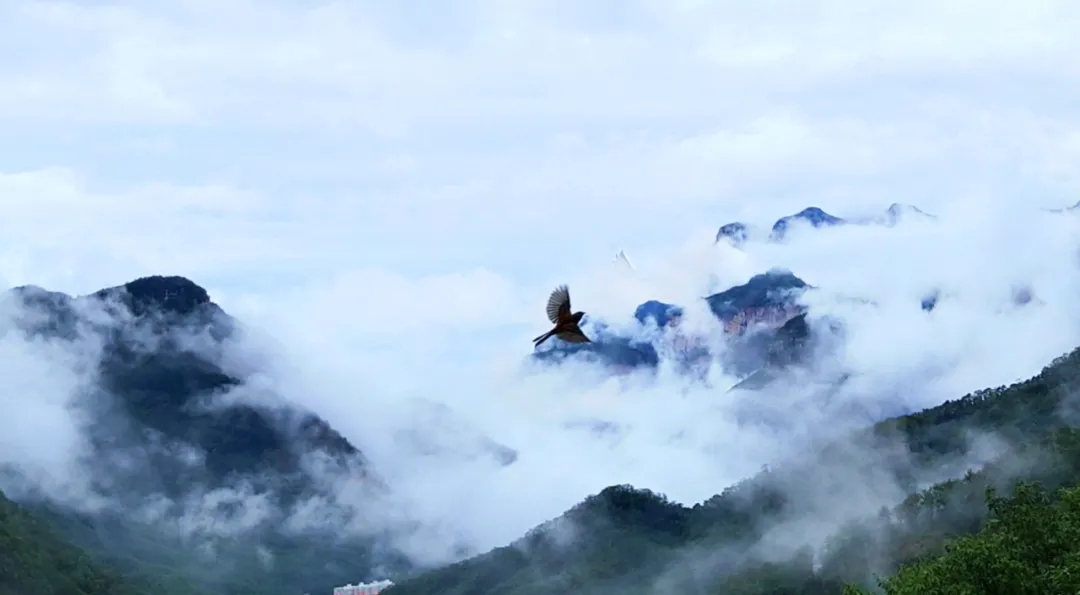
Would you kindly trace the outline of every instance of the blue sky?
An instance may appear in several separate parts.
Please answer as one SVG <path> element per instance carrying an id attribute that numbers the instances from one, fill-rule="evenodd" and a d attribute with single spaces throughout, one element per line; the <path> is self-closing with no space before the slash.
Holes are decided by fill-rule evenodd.
<path id="1" fill-rule="evenodd" d="M 626 481 L 663 490 L 686 502 L 704 498 L 789 451 L 789 437 L 737 426 L 730 411 L 669 400 L 686 389 L 672 378 L 647 386 L 599 380 L 580 370 L 525 377 L 516 368 L 544 328 L 543 303 L 554 284 L 570 282 L 575 307 L 622 324 L 639 302 L 652 298 L 684 303 L 779 264 L 831 292 L 877 299 L 882 308 L 869 313 L 818 304 L 850 325 L 852 342 L 844 363 L 864 374 L 866 387 L 906 385 L 900 404 L 917 408 L 1032 374 L 1052 357 L 1080 342 L 1074 220 L 1042 217 L 1037 210 L 1080 200 L 1080 4 L 1063 0 L 886 2 L 858 0 L 744 2 L 679 0 L 372 2 L 174 0 L 154 1 L 0 3 L 0 283 L 83 293 L 151 274 L 182 274 L 209 288 L 214 299 L 284 348 L 278 382 L 286 395 L 316 409 L 375 458 L 424 518 L 454 524 L 481 548 L 502 543 L 605 485 Z M 508 471 L 413 460 L 371 418 L 409 425 L 407 401 L 415 396 L 444 401 L 470 423 L 522 452 L 521 464 Z M 939 226 L 796 234 L 788 245 L 712 246 L 717 227 L 737 218 L 763 226 L 812 204 L 840 216 L 882 213 L 893 202 L 912 203 L 942 218 Z M 600 411 L 639 429 L 619 447 L 565 431 L 562 421 Z M 909 308 L 931 287 L 946 287 L 958 300 L 929 319 Z M 1023 313 L 1010 310 L 1007 296 L 1016 284 L 1031 284 L 1043 305 Z M 638 269 L 616 271 L 609 260 L 624 248 Z M 445 499 L 425 499 L 437 481 Z M 478 484 L 491 499 L 473 499 Z"/>

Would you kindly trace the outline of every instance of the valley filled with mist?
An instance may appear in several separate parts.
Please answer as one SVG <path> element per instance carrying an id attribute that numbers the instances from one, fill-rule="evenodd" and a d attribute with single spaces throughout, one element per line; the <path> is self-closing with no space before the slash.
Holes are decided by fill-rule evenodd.
<path id="1" fill-rule="evenodd" d="M 123 585 L 192 593 L 319 592 L 354 581 L 392 578 L 399 593 L 543 593 L 574 589 L 641 591 L 698 589 L 766 593 L 790 583 L 838 593 L 844 584 L 868 585 L 983 522 L 986 486 L 1008 490 L 1016 479 L 1068 482 L 1075 416 L 1075 356 L 1063 357 L 1080 339 L 1072 295 L 1080 277 L 1074 239 L 1080 221 L 1068 213 L 1026 211 L 970 222 L 932 216 L 820 225 L 796 217 L 785 237 L 735 242 L 725 236 L 691 239 L 665 255 L 600 264 L 573 300 L 590 308 L 582 328 L 595 339 L 585 346 L 554 341 L 530 356 L 521 349 L 524 329 L 488 332 L 489 357 L 472 360 L 477 338 L 427 347 L 422 373 L 409 373 L 406 356 L 376 371 L 361 362 L 384 349 L 321 317 L 358 307 L 320 295 L 274 309 L 253 309 L 241 295 L 220 304 L 193 280 L 153 275 L 78 297 L 24 285 L 3 294 L 6 403 L 3 490 L 27 517 L 46 524 L 90 562 L 105 564 Z M 992 243 L 1019 222 L 1030 232 Z M 388 311 L 393 302 L 366 305 L 368 311 Z M 503 296 L 524 291 L 503 281 Z M 954 273 L 963 264 L 973 271 L 966 279 Z"/>
<path id="2" fill-rule="evenodd" d="M 48 1 L 0 5 L 0 361 L 0 595 L 325 595 L 362 581 L 391 595 L 766 595 L 1065 594 L 1080 590 L 1080 402 L 1080 119 L 1077 112 L 1080 5 L 1062 0 L 979 4 L 653 2 L 591 3 L 464 0 L 422 7 L 374 2 Z M 565 284 L 587 342 L 528 341 L 552 329 L 547 298 Z"/>

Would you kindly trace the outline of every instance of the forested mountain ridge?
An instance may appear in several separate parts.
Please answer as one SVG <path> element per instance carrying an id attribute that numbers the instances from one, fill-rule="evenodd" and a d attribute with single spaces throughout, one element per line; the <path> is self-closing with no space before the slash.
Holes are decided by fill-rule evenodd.
<path id="1" fill-rule="evenodd" d="M 31 514 L 100 563 L 141 580 L 164 581 L 171 585 L 195 585 L 202 593 L 289 594 L 324 591 L 341 584 L 370 578 L 376 564 L 390 569 L 408 567 L 405 558 L 373 537 L 342 531 L 356 509 L 338 500 L 334 482 L 348 481 L 362 489 L 357 495 L 379 495 L 386 489 L 361 452 L 319 416 L 248 381 L 243 362 L 230 361 L 230 341 L 243 332 L 239 324 L 212 301 L 206 290 L 184 277 L 153 276 L 77 297 L 28 285 L 0 295 L 6 316 L 1 332 L 21 337 L 25 349 L 60 353 L 87 378 L 72 391 L 71 404 L 81 417 L 81 440 L 73 477 L 86 483 L 74 487 L 107 505 L 93 510 L 80 509 L 78 502 L 58 501 L 15 464 L 0 466 L 0 486 L 18 503 L 21 514 Z"/>
<path id="2" fill-rule="evenodd" d="M 147 595 L 164 592 L 173 595 L 186 595 L 194 592 L 181 582 L 166 584 L 160 578 L 147 580 L 122 575 L 118 570 L 102 565 L 84 551 L 66 542 L 63 536 L 46 522 L 23 509 L 0 494 L 0 595 Z"/>
<path id="3" fill-rule="evenodd" d="M 650 491 L 629 486 L 610 486 L 512 544 L 479 556 L 402 580 L 389 593 L 443 594 L 638 593 L 839 594 L 854 586 L 872 587 L 880 577 L 896 575 L 884 587 L 890 595 L 908 595 L 945 576 L 956 584 L 975 579 L 957 572 L 957 563 L 991 546 L 1000 560 L 1020 560 L 1001 535 L 1016 528 L 1014 511 L 1072 522 L 1069 491 L 1058 504 L 1047 494 L 1080 481 L 1080 443 L 1074 397 L 1080 384 L 1079 349 L 1056 359 L 1034 378 L 1008 386 L 983 390 L 917 413 L 883 421 L 847 439 L 820 444 L 801 460 L 784 462 L 689 508 Z M 210 556 L 198 544 L 120 514 L 82 514 L 46 501 L 30 501 L 23 506 L 3 500 L 0 533 L 13 544 L 0 559 L 0 593 L 126 594 L 319 593 L 337 585 L 362 580 L 372 554 L 372 543 L 336 539 L 328 533 L 284 534 L 263 529 L 241 538 L 218 539 Z M 321 420 L 312 417 L 274 418 L 253 407 L 238 417 L 181 407 L 204 393 L 230 389 L 244 380 L 210 361 L 184 355 L 183 345 L 165 340 L 149 353 L 114 342 L 103 363 L 105 389 L 120 401 L 127 423 L 215 450 L 218 459 L 194 477 L 165 473 L 136 477 L 130 493 L 181 491 L 189 479 L 200 485 L 230 485 L 239 470 L 248 470 L 288 501 L 310 490 L 294 455 L 311 445 L 327 450 L 367 477 L 363 456 Z M 182 320 L 201 327 L 213 338 L 235 333 L 231 320 L 179 278 L 152 278 L 135 290 L 157 298 L 140 301 L 117 289 L 93 295 L 121 305 L 143 324 L 171 326 Z M 68 297 L 31 288 L 18 291 L 50 315 L 22 318 L 23 330 L 70 340 L 80 320 Z M 1001 580 L 1026 580 L 1024 572 L 1065 572 L 1072 551 L 1044 549 L 1054 555 L 1047 570 L 1032 564 Z M 1021 491 L 1016 499 L 985 498 L 988 487 L 1006 495 L 1017 478 L 1040 483 L 1048 492 Z M 121 338 L 132 321 L 123 317 L 122 324 L 102 327 L 108 337 Z M 897 505 L 867 507 L 884 499 L 873 489 L 895 494 Z M 968 465 L 989 459 L 980 471 L 964 473 Z M 1027 537 L 1043 541 L 1063 538 L 1048 534 Z M 992 507 L 1001 522 L 986 523 Z"/>
<path id="4" fill-rule="evenodd" d="M 509 546 L 399 583 L 389 591 L 393 595 L 441 593 L 458 595 L 563 593 L 572 590 L 585 593 L 841 594 L 847 586 L 869 586 L 909 564 L 936 559 L 954 539 L 982 530 L 988 517 L 987 488 L 1007 493 L 1016 480 L 1035 481 L 1051 490 L 1080 483 L 1080 432 L 1073 428 L 1076 390 L 1080 387 L 1080 348 L 1055 360 L 1034 378 L 1008 386 L 982 390 L 917 413 L 883 421 L 847 441 L 824 445 L 812 458 L 768 470 L 692 507 L 684 507 L 650 491 L 621 486 L 608 488 Z M 778 548 L 776 536 L 824 513 L 828 496 L 842 502 L 846 494 L 857 499 L 862 481 L 881 482 L 884 476 L 911 493 L 903 502 L 841 522 L 820 547 L 792 542 Z M 979 445 L 978 436 L 993 437 L 997 453 L 982 469 L 920 489 L 934 476 L 964 473 L 960 465 Z M 915 575 L 902 573 L 891 584 L 892 593 L 908 593 L 901 583 Z M 1004 500 L 989 501 L 1001 510 Z M 808 487 L 820 497 L 807 496 Z"/>

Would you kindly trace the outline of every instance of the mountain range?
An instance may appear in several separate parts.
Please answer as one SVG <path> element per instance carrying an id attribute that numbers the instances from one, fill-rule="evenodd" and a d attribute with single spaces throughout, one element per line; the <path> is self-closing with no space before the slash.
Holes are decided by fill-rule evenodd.
<path id="1" fill-rule="evenodd" d="M 77 298 L 27 285 L 3 294 L 3 309 L 14 314 L 0 332 L 69 351 L 86 375 L 72 398 L 86 436 L 70 486 L 43 485 L 32 469 L 6 465 L 0 481 L 0 593 L 326 593 L 337 585 L 389 576 L 398 582 L 385 593 L 519 594 L 540 593 L 841 593 L 845 585 L 873 586 L 875 578 L 941 555 L 953 539 L 985 529 L 989 512 L 980 499 L 988 486 L 1007 491 L 1017 478 L 1059 488 L 1080 482 L 1080 435 L 1073 428 L 1080 371 L 1080 349 L 1059 358 L 1032 379 L 1007 387 L 983 390 L 918 413 L 888 419 L 852 435 L 825 441 L 690 508 L 640 486 L 610 486 L 508 545 L 438 569 L 416 567 L 395 546 L 392 530 L 354 531 L 349 528 L 376 514 L 392 490 L 359 449 L 317 415 L 284 399 L 259 380 L 258 360 L 235 355 L 245 328 L 213 303 L 204 288 L 183 277 L 147 277 Z M 816 338 L 836 330 L 798 305 L 798 296 L 815 289 L 788 271 L 773 270 L 704 299 L 734 345 L 722 365 L 734 370 L 780 370 L 803 364 Z M 567 357 L 588 357 L 628 367 L 655 366 L 665 342 L 618 336 L 598 321 L 591 326 L 598 339 L 592 346 L 557 345 L 532 357 L 548 365 Z M 481 436 L 463 447 L 420 436 L 406 438 L 421 447 L 460 448 L 464 455 L 514 465 L 516 452 Z M 640 325 L 678 336 L 682 307 L 653 300 L 640 305 L 633 314 Z M 887 489 L 910 496 L 889 509 L 861 510 L 868 490 Z M 809 536 L 821 521 L 833 528 L 824 550 L 814 551 Z M 679 351 L 688 367 L 710 355 L 690 341 Z M 452 424 L 450 413 L 433 403 L 421 412 Z M 842 523 L 835 519 L 837 499 L 849 501 Z M 198 526 L 199 518 L 213 518 L 223 526 Z"/>
<path id="2" fill-rule="evenodd" d="M 1063 214 L 1069 213 L 1080 212 L 1080 200 L 1072 205 L 1055 209 L 1045 209 L 1049 212 Z"/>
<path id="3" fill-rule="evenodd" d="M 836 321 L 827 319 L 811 321 L 799 300 L 803 292 L 813 288 L 790 271 L 775 269 L 754 276 L 745 283 L 705 297 L 710 310 L 723 327 L 727 348 L 719 359 L 726 373 L 745 379 L 751 376 L 762 379 L 764 370 L 796 364 L 806 360 L 815 332 L 835 334 L 838 329 Z M 601 364 L 617 374 L 643 369 L 657 369 L 663 352 L 669 354 L 684 371 L 701 373 L 705 363 L 715 357 L 706 346 L 704 338 L 689 336 L 677 330 L 683 311 L 679 305 L 650 300 L 636 307 L 634 318 L 644 329 L 653 326 L 668 334 L 647 332 L 630 335 L 614 331 L 603 320 L 584 320 L 594 338 L 592 343 L 574 345 L 553 339 L 549 347 L 532 353 L 533 360 L 547 364 L 558 364 L 570 358 Z M 915 206 L 893 203 L 882 216 L 842 219 L 813 206 L 777 220 L 767 235 L 769 242 L 783 241 L 791 226 L 804 225 L 817 228 L 845 225 L 880 225 L 892 227 L 904 220 L 937 218 Z M 715 242 L 727 241 L 737 246 L 764 235 L 748 224 L 736 221 L 720 226 Z M 919 303 L 927 313 L 936 307 L 941 296 L 939 290 L 932 290 Z M 633 268 L 623 251 L 615 256 L 615 262 Z"/>
<path id="4" fill-rule="evenodd" d="M 64 500 L 42 490 L 33 476 L 15 466 L 6 467 L 2 488 L 28 512 L 46 520 L 70 542 L 124 573 L 160 578 L 158 568 L 196 592 L 233 593 L 319 592 L 369 575 L 377 567 L 396 572 L 411 568 L 406 559 L 372 536 L 343 533 L 357 512 L 339 497 L 337 484 L 346 478 L 356 491 L 353 497 L 375 501 L 388 490 L 361 452 L 317 415 L 258 386 L 242 362 L 230 361 L 229 346 L 243 331 L 241 326 L 211 301 L 206 290 L 183 277 L 147 277 L 77 298 L 31 286 L 15 288 L 4 296 L 6 308 L 18 312 L 6 332 L 21 333 L 27 341 L 92 352 L 82 356 L 88 378 L 71 402 L 82 414 L 85 440 L 76 462 L 79 485 L 64 486 L 78 495 Z M 214 518 L 217 526 L 199 526 L 202 518 Z M 326 518 L 308 519 L 313 512 Z"/>
<path id="5" fill-rule="evenodd" d="M 761 388 L 769 384 L 762 379 L 775 377 L 779 370 L 807 365 L 843 330 L 839 322 L 828 317 L 812 317 L 800 299 L 805 291 L 816 290 L 788 270 L 774 269 L 750 278 L 747 282 L 703 298 L 718 324 L 725 346 L 719 351 L 711 350 L 707 334 L 687 332 L 680 328 L 684 307 L 651 299 L 641 304 L 632 313 L 638 325 L 636 332 L 615 331 L 602 320 L 584 319 L 585 328 L 591 333 L 593 342 L 583 344 L 572 344 L 553 339 L 548 347 L 534 352 L 530 358 L 544 365 L 559 365 L 570 359 L 593 363 L 618 374 L 639 370 L 656 371 L 662 358 L 673 361 L 679 370 L 691 377 L 703 378 L 712 364 L 717 363 L 725 373 L 747 381 L 737 385 L 741 389 Z"/>
<path id="6" fill-rule="evenodd" d="M 767 232 L 747 223 L 740 221 L 731 222 L 723 225 L 719 228 L 715 238 L 716 242 L 726 241 L 735 246 L 740 246 L 751 240 L 764 239 L 773 242 L 783 241 L 791 227 L 803 225 L 816 229 L 847 225 L 878 225 L 888 227 L 893 227 L 904 221 L 919 220 L 935 220 L 937 217 L 913 205 L 897 203 L 892 203 L 882 215 L 842 218 L 831 214 L 816 206 L 809 206 L 794 214 L 781 217 L 774 222 Z M 1064 214 L 1080 212 L 1080 201 L 1069 206 L 1044 210 L 1051 213 Z"/>
<path id="7" fill-rule="evenodd" d="M 878 578 L 901 572 L 884 583 L 888 595 L 1001 592 L 1066 593 L 1069 583 L 1039 573 L 1034 564 L 1068 565 L 1058 554 L 1044 558 L 1002 550 L 1019 540 L 1050 552 L 1052 535 L 1011 533 L 982 547 L 983 556 L 966 567 L 947 566 L 937 561 L 962 555 L 947 545 L 1000 527 L 989 522 L 1005 503 L 1017 509 L 1017 500 L 994 500 L 996 493 L 1009 493 L 1017 481 L 1036 482 L 1048 490 L 1080 483 L 1080 431 L 1075 429 L 1076 391 L 1080 386 L 1080 348 L 1054 361 L 1033 378 L 1007 387 L 982 390 L 917 413 L 885 420 L 853 435 L 819 444 L 800 459 L 769 469 L 689 508 L 672 502 L 663 495 L 631 486 L 613 486 L 589 497 L 563 515 L 535 528 L 516 542 L 482 555 L 404 580 L 386 592 L 393 595 L 450 594 L 454 595 L 590 593 L 607 594 L 693 593 L 754 595 L 853 594 L 878 585 Z M 892 485 L 908 495 L 889 508 L 859 509 L 869 492 Z M 1031 575 L 1032 585 L 1055 585 L 1055 590 L 998 590 L 1009 568 L 1014 576 Z M 834 521 L 838 504 L 849 513 L 818 550 L 810 544 L 820 524 Z M 998 447 L 977 470 L 966 463 L 982 449 L 977 436 L 995 436 Z M 1046 515 L 1045 499 L 1024 508 Z M 1020 558 L 994 560 L 995 555 Z"/>
<path id="8" fill-rule="evenodd" d="M 744 376 L 762 367 L 782 360 L 791 363 L 801 361 L 809 329 L 805 317 L 806 309 L 798 303 L 799 295 L 811 287 L 789 271 L 777 269 L 753 277 L 746 283 L 703 298 L 728 337 L 730 349 L 726 350 L 721 361 L 728 373 Z M 679 364 L 688 370 L 707 366 L 713 355 L 705 345 L 705 338 L 682 333 L 679 328 L 684 309 L 677 305 L 651 300 L 635 308 L 634 318 L 643 329 L 653 329 L 658 332 L 645 332 L 630 336 L 613 331 L 602 321 L 592 321 L 586 318 L 584 323 L 593 335 L 593 343 L 574 344 L 553 340 L 550 348 L 535 351 L 531 356 L 540 363 L 557 364 L 570 357 L 595 362 L 623 372 L 641 368 L 654 369 L 660 363 L 660 352 L 670 353 Z M 802 330 L 793 334 L 792 329 L 797 326 Z"/>
<path id="9" fill-rule="evenodd" d="M 747 223 L 738 221 L 729 223 L 720 227 L 716 236 L 716 243 L 725 240 L 736 246 L 740 246 L 748 241 L 759 238 L 766 238 L 770 241 L 775 242 L 784 240 L 792 226 L 804 225 L 814 228 L 821 228 L 845 225 L 880 225 L 892 227 L 905 220 L 932 219 L 936 217 L 912 205 L 894 203 L 888 207 L 883 215 L 874 217 L 842 218 L 830 214 L 815 206 L 808 207 L 794 214 L 779 218 L 771 227 L 767 234 Z"/>

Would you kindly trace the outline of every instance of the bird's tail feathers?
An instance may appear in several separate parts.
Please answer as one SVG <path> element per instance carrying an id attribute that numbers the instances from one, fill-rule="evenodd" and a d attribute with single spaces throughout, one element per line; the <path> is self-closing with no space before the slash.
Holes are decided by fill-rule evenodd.
<path id="1" fill-rule="evenodd" d="M 549 338 L 554 335 L 554 330 L 545 333 L 533 339 L 534 347 L 539 345 Z"/>

